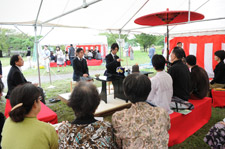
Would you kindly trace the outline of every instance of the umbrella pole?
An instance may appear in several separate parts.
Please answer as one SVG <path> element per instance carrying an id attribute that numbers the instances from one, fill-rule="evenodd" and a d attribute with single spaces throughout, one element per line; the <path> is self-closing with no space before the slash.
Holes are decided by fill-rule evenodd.
<path id="1" fill-rule="evenodd" d="M 167 61 L 169 61 L 169 28 L 167 24 Z"/>

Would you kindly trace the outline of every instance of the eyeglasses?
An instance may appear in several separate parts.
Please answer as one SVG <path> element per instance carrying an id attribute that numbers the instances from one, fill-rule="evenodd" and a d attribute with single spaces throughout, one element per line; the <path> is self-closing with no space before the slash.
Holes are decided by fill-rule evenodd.
<path id="1" fill-rule="evenodd" d="M 39 95 L 38 100 L 42 100 L 43 99 L 41 95 L 40 97 Z"/>

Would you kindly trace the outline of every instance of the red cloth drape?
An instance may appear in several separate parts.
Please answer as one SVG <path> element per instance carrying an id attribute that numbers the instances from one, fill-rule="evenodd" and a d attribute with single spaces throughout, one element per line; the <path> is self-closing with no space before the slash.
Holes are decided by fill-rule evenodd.
<path id="1" fill-rule="evenodd" d="M 44 122 L 48 122 L 52 124 L 54 124 L 58 123 L 57 116 L 58 115 L 49 108 L 41 102 L 41 110 L 37 116 L 37 119 Z M 9 113 L 11 110 L 10 100 L 6 99 L 5 113 L 5 117 L 7 118 L 9 117 Z"/>
<path id="2" fill-rule="evenodd" d="M 170 115 L 171 123 L 171 128 L 169 131 L 169 143 L 168 145 L 169 147 L 174 145 L 177 144 L 181 143 L 187 138 L 193 134 L 203 126 L 210 120 L 211 114 L 211 105 L 212 99 L 208 97 L 203 98 L 205 99 L 199 100 L 189 100 L 194 106 L 194 108 L 190 114 L 185 115 L 175 112 Z"/>
<path id="3" fill-rule="evenodd" d="M 198 65 L 203 68 L 204 68 L 205 64 L 204 63 L 204 52 L 205 44 L 208 43 L 212 43 L 213 45 L 212 62 L 213 70 L 217 64 L 217 63 L 214 59 L 214 53 L 217 51 L 222 49 L 222 44 L 220 43 L 225 43 L 225 35 L 205 35 L 203 36 L 195 36 L 177 37 L 173 38 L 169 43 L 170 43 L 170 47 L 169 52 L 171 52 L 173 48 L 177 45 L 178 42 L 182 42 L 183 44 L 183 48 L 187 57 L 189 54 L 189 47 L 191 43 L 193 44 L 197 44 L 197 51 L 196 55 L 197 61 L 197 65 Z"/>
<path id="4" fill-rule="evenodd" d="M 214 107 L 224 107 L 225 105 L 225 91 L 217 91 L 213 89 L 212 89 L 211 93 L 212 92 L 213 106 Z"/>

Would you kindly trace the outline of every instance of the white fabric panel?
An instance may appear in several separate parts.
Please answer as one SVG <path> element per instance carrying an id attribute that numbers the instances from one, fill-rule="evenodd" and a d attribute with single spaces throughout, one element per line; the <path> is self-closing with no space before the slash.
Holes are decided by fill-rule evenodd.
<path id="1" fill-rule="evenodd" d="M 225 43 L 222 43 L 222 47 L 221 45 L 222 48 L 220 49 L 225 50 Z"/>
<path id="2" fill-rule="evenodd" d="M 193 55 L 196 56 L 197 50 L 197 44 L 191 43 L 190 42 L 189 49 L 189 55 Z"/>
<path id="3" fill-rule="evenodd" d="M 205 43 L 204 52 L 204 67 L 210 78 L 214 76 L 212 63 L 213 59 L 212 54 L 213 56 L 213 43 Z"/>

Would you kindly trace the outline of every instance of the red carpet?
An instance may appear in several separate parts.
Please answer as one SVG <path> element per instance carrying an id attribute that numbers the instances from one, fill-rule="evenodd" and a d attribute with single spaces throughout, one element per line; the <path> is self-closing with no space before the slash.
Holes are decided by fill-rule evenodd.
<path id="1" fill-rule="evenodd" d="M 54 124 L 58 123 L 57 116 L 58 115 L 49 108 L 41 102 L 41 110 L 37 116 L 37 119 L 44 122 L 48 122 L 52 124 Z M 5 117 L 7 118 L 9 117 L 9 113 L 11 110 L 10 100 L 6 99 L 5 113 Z"/>
<path id="2" fill-rule="evenodd" d="M 168 146 L 170 147 L 176 144 L 182 143 L 182 142 L 197 131 L 209 121 L 211 116 L 211 105 L 212 99 L 208 97 L 206 97 L 201 100 L 189 100 L 194 106 L 194 108 L 190 114 L 184 115 L 180 113 L 175 112 L 170 115 L 171 124 L 171 128 L 169 131 L 169 142 Z"/>

